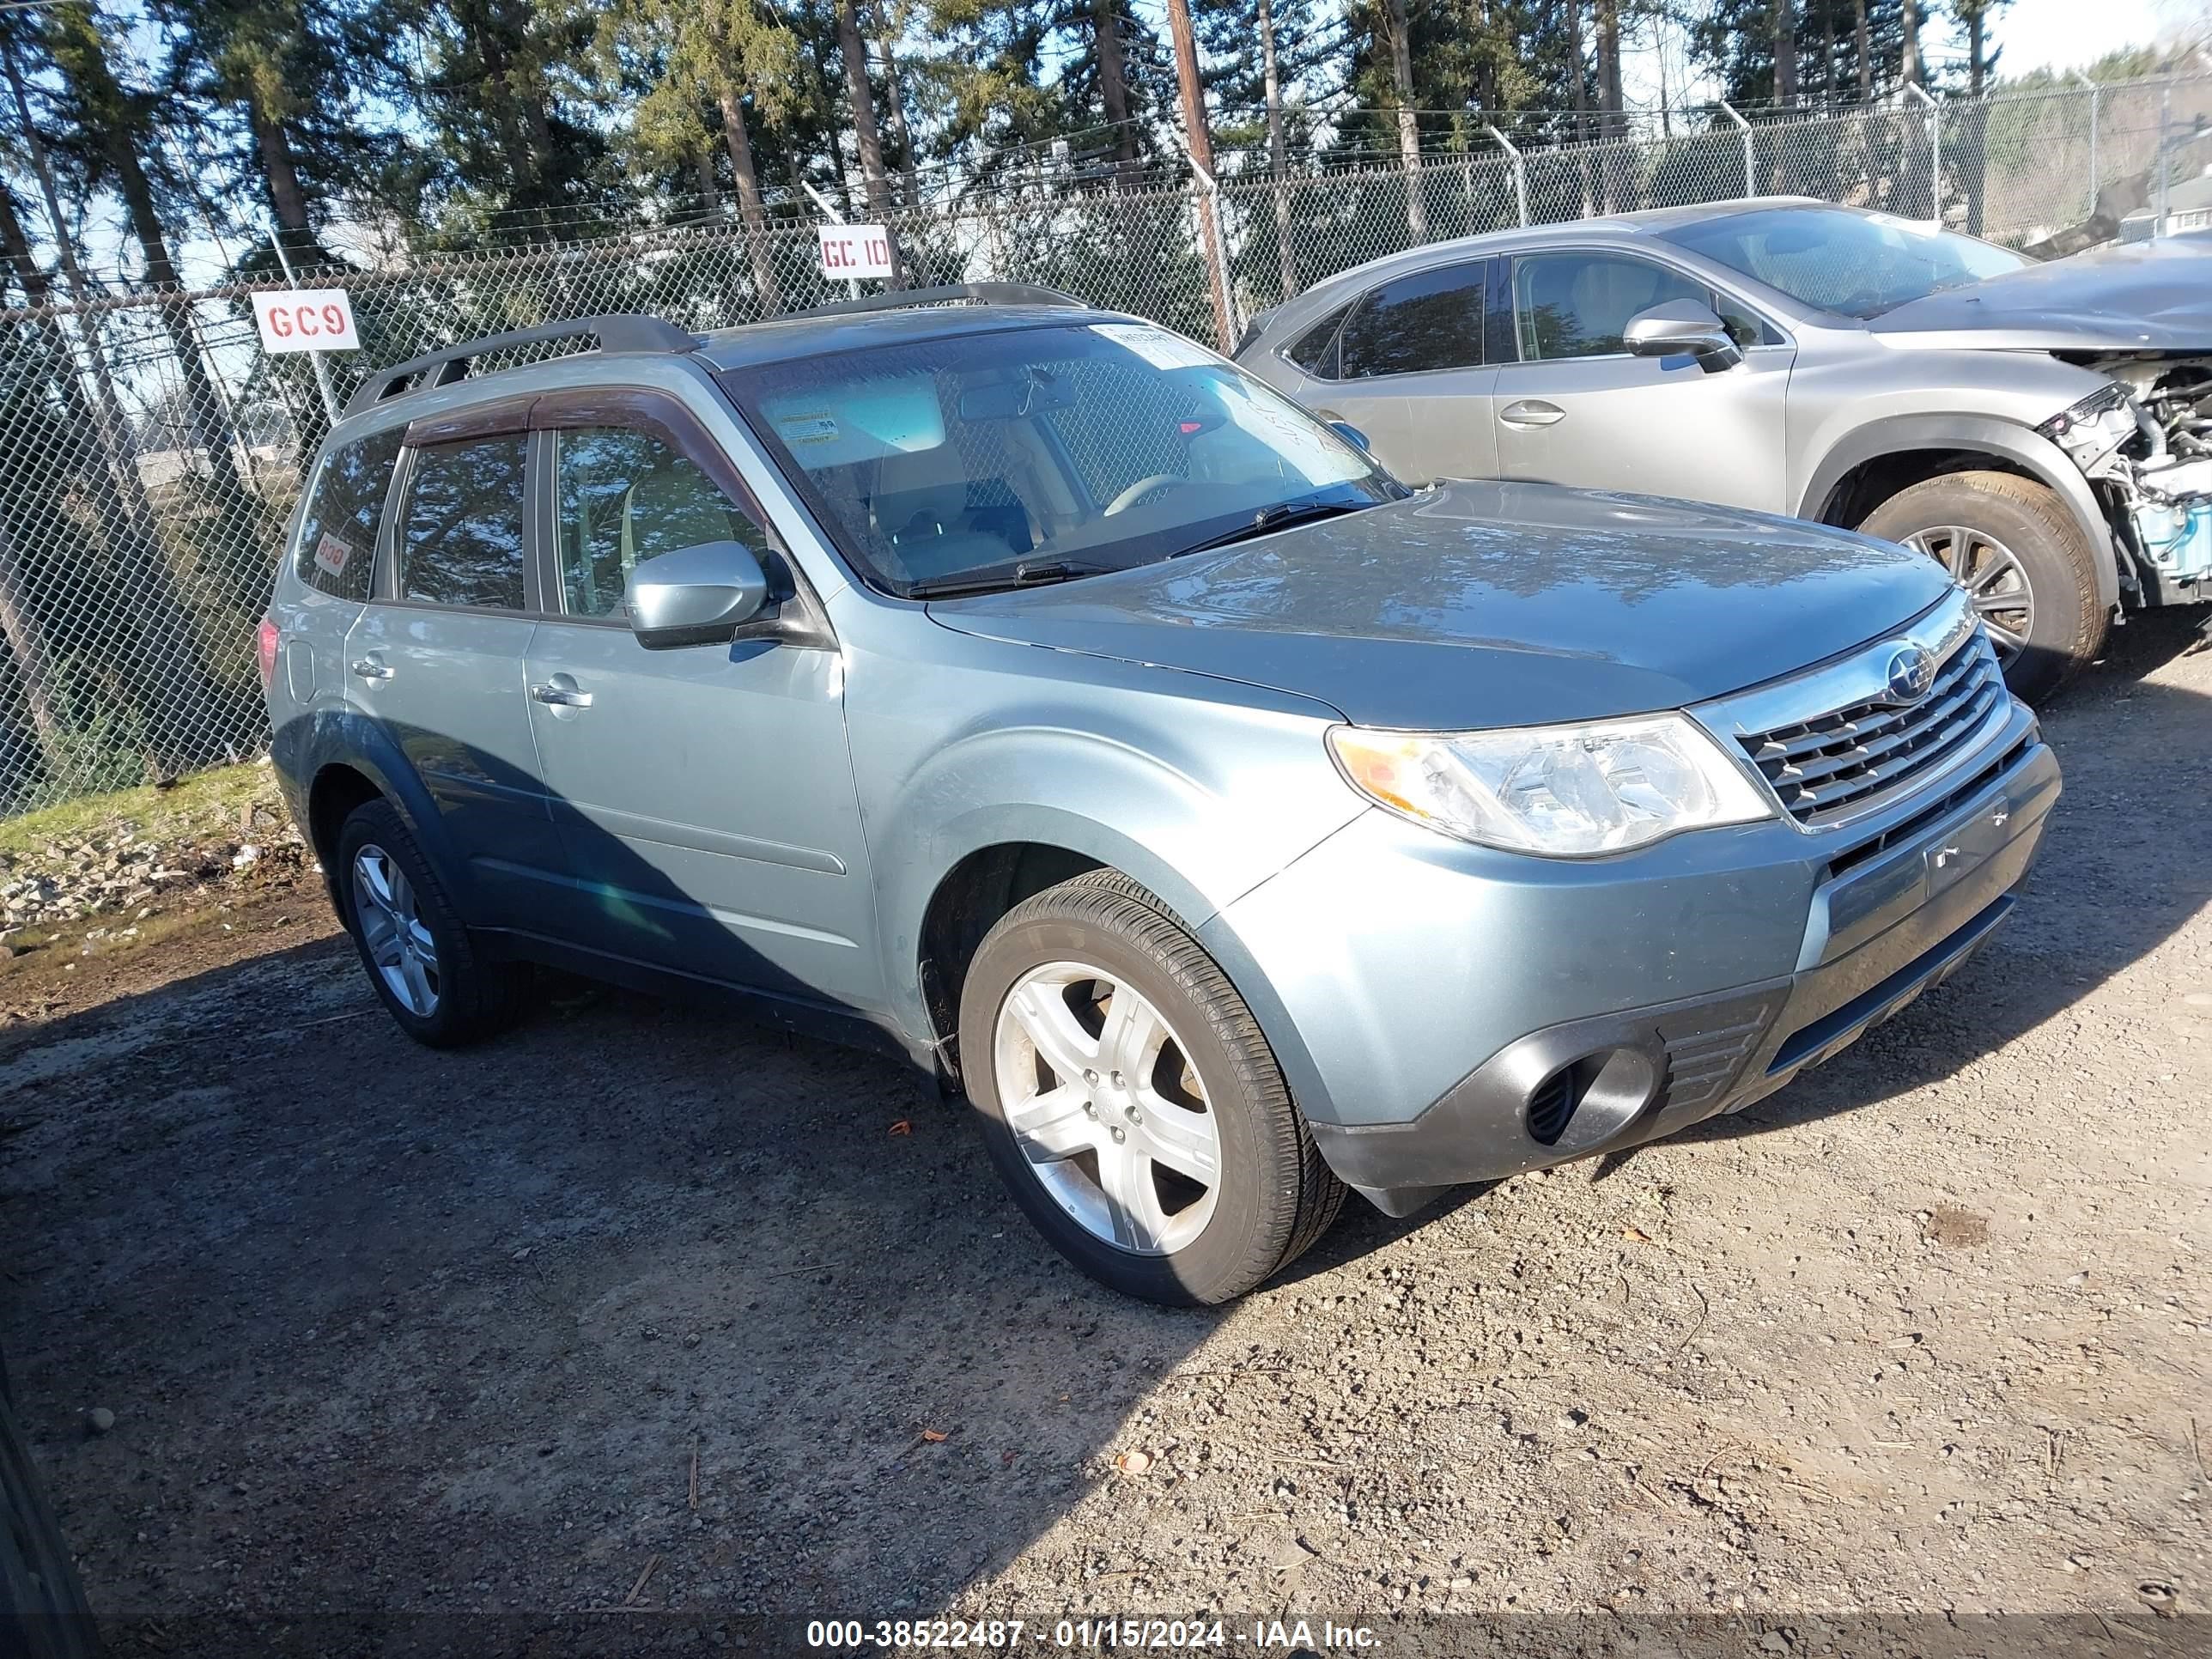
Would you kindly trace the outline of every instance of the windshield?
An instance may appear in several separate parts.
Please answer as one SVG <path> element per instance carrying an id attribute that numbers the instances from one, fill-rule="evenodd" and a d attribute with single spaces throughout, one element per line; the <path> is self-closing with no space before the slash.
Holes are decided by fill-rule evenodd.
<path id="1" fill-rule="evenodd" d="M 894 593 L 941 590 L 964 580 L 1066 578 L 1166 558 L 1218 538 L 1286 503 L 1362 507 L 1404 492 L 1362 452 L 1255 380 L 1182 337 L 1145 324 L 1102 323 L 1008 329 L 740 368 L 722 377 L 732 396 L 866 579 Z"/>
<path id="2" fill-rule="evenodd" d="M 1820 208 L 1788 207 L 1747 211 L 1663 231 L 1661 237 L 1819 309 L 1863 320 L 1932 294 L 2021 268 L 2030 263 L 2025 257 L 1967 236 L 1934 229 L 1882 214 Z"/>

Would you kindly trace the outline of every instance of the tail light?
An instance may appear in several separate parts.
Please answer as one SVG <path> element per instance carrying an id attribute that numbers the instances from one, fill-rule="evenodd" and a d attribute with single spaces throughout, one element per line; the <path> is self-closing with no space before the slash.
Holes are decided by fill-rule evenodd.
<path id="1" fill-rule="evenodd" d="M 265 693 L 270 687 L 273 682 L 281 635 L 278 629 L 272 620 L 264 619 L 258 625 L 256 640 L 257 663 L 260 679 Z"/>

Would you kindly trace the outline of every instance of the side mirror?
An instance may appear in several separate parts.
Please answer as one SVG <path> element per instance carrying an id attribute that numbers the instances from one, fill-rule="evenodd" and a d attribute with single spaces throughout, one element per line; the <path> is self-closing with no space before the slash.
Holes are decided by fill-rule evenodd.
<path id="1" fill-rule="evenodd" d="M 629 573 L 625 607 L 635 637 L 648 650 L 727 642 L 739 625 L 759 616 L 768 605 L 769 582 L 754 551 L 732 539 L 692 545 L 640 563 Z"/>
<path id="2" fill-rule="evenodd" d="M 1366 433 L 1346 421 L 1333 420 L 1327 423 L 1334 432 L 1364 453 L 1371 453 L 1371 445 Z"/>
<path id="3" fill-rule="evenodd" d="M 1695 299 L 1680 299 L 1654 306 L 1632 317 L 1623 333 L 1626 351 L 1638 356 L 1662 357 L 1687 354 L 1694 356 L 1705 373 L 1722 372 L 1741 361 L 1742 354 L 1723 322 L 1708 305 Z"/>

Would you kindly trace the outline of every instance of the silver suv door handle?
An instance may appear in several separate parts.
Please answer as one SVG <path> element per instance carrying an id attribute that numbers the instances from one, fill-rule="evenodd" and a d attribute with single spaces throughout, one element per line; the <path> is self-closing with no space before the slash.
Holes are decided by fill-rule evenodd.
<path id="1" fill-rule="evenodd" d="M 362 678 L 374 681 L 388 680 L 393 678 L 394 670 L 374 657 L 366 656 L 354 661 L 350 665 L 351 673 Z"/>
<path id="2" fill-rule="evenodd" d="M 1501 411 L 1500 417 L 1506 423 L 1527 427 L 1547 427 L 1565 418 L 1566 411 L 1556 404 L 1540 399 L 1522 399 L 1509 404 Z"/>
<path id="3" fill-rule="evenodd" d="M 535 685 L 530 687 L 530 695 L 535 700 L 548 705 L 573 708 L 589 708 L 593 701 L 592 694 L 576 689 L 572 682 L 565 685 L 556 682 Z"/>

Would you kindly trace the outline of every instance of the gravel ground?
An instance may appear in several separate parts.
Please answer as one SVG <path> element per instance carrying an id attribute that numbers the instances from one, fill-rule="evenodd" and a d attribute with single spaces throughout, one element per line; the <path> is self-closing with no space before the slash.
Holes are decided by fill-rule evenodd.
<path id="1" fill-rule="evenodd" d="M 1711 1615 L 1753 1652 L 1802 1648 L 1868 1614 L 2090 1613 L 2113 1654 L 2204 1650 L 2212 1310 L 2203 1261 L 2212 1199 L 2212 655 L 2183 655 L 2184 630 L 2136 623 L 2047 720 L 2069 786 L 2030 902 L 1969 969 L 1836 1062 L 1738 1117 L 1628 1155 L 1510 1182 L 1401 1223 L 1354 1205 L 1288 1280 L 1214 1314 L 1120 1303 L 1048 1256 L 999 1190 L 969 1125 L 876 1060 L 620 994 L 580 995 L 485 1050 L 441 1055 L 409 1045 L 378 1011 L 313 894 L 264 891 L 159 948 L 0 963 L 0 1338 L 89 1591 L 120 1646 L 197 1650 L 175 1629 L 267 1629 L 324 1614 L 504 1613 L 528 1621 L 609 1607 L 859 1617 L 1180 1613 L 1382 1619 L 1421 1613 Z"/>

